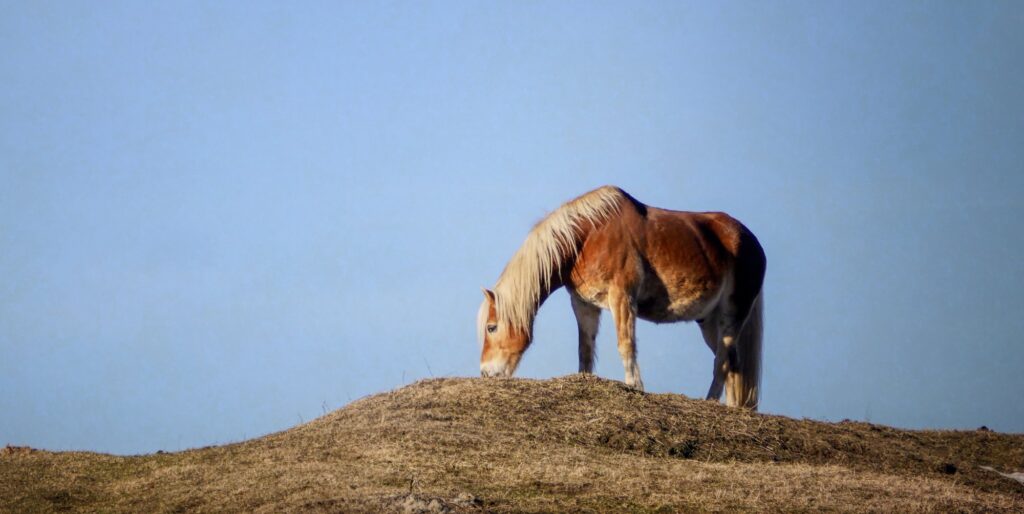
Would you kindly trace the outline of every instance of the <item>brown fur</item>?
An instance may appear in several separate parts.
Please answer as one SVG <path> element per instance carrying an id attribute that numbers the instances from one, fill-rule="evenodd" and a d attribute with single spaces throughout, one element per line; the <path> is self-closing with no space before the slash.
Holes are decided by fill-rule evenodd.
<path id="1" fill-rule="evenodd" d="M 533 297 L 506 293 L 502 287 L 512 266 L 511 262 L 494 292 L 486 290 L 480 318 L 483 349 L 481 358 L 482 374 L 511 374 L 531 341 L 533 315 L 549 294 L 563 285 L 570 292 L 580 328 L 580 371 L 591 371 L 598 308 L 609 309 L 615 321 L 619 350 L 626 368 L 626 383 L 642 388 L 636 359 L 635 324 L 637 318 L 655 322 L 699 321 L 706 343 L 715 354 L 714 379 L 707 397 L 717 399 L 726 388 L 728 404 L 757 408 L 760 371 L 760 295 L 765 269 L 765 255 L 755 236 L 738 221 L 724 213 L 681 212 L 646 206 L 616 187 L 605 186 L 563 205 L 576 209 L 598 195 L 603 203 L 614 197 L 614 212 L 601 211 L 601 215 L 572 218 L 574 238 L 559 246 L 562 253 L 548 266 L 552 269 L 531 270 L 532 275 L 545 278 L 544 287 Z M 500 318 L 504 301 L 514 302 L 517 309 L 530 313 L 526 323 L 516 324 Z M 538 224 L 526 242 L 530 243 L 557 220 Z M 744 332 L 745 325 L 753 313 L 758 319 Z M 514 260 L 528 262 L 521 249 Z"/>

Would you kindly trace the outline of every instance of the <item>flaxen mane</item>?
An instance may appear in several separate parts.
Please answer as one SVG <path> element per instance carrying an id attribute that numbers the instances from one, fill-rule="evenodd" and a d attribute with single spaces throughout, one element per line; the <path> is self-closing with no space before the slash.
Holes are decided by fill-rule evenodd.
<path id="1" fill-rule="evenodd" d="M 628 198 L 621 189 L 611 186 L 604 186 L 565 203 L 534 226 L 524 242 L 508 263 L 495 286 L 497 319 L 521 331 L 529 330 L 536 312 L 542 293 L 551 289 L 551 277 L 570 259 L 576 257 L 580 244 L 580 226 L 586 223 L 600 224 L 619 211 L 620 202 Z M 482 342 L 487 313 L 484 307 L 478 320 L 478 333 Z"/>

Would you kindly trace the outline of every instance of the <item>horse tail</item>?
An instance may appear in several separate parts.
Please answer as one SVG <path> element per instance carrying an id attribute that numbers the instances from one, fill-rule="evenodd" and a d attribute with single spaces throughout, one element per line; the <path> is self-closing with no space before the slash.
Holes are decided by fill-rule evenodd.
<path id="1" fill-rule="evenodd" d="M 726 381 L 727 404 L 742 407 L 756 411 L 758 407 L 761 375 L 763 322 L 763 291 L 757 295 L 750 309 L 748 317 L 738 337 L 736 344 L 736 350 L 738 354 L 738 370 L 727 374 Z"/>

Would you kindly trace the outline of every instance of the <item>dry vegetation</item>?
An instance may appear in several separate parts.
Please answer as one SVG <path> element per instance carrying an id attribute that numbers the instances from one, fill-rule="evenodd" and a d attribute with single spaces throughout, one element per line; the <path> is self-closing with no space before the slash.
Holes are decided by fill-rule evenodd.
<path id="1" fill-rule="evenodd" d="M 181 511 L 326 512 L 381 511 L 415 512 L 684 511 L 1024 511 L 1024 485 L 981 467 L 1010 472 L 1024 469 L 1024 436 L 989 432 L 909 431 L 862 423 L 826 423 L 754 414 L 676 395 L 639 393 L 617 382 L 577 375 L 546 381 L 522 380 L 436 379 L 360 400 L 342 409 L 291 430 L 233 445 L 134 457 L 7 448 L 0 452 L 0 511 L 177 512 Z"/>

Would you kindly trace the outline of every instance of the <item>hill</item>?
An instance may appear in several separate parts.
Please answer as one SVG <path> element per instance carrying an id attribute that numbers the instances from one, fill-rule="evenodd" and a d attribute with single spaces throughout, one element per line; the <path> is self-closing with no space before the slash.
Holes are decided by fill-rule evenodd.
<path id="1" fill-rule="evenodd" d="M 236 444 L 178 452 L 129 457 L 77 452 L 55 452 L 9 447 L 0 452 L 0 511 L 189 512 L 193 511 L 312 512 L 389 511 L 407 512 L 676 511 L 764 510 L 917 511 L 1024 511 L 1024 485 L 981 466 L 1009 473 L 1024 468 L 1024 436 L 989 432 L 911 431 L 864 423 L 828 423 L 751 413 L 677 395 L 640 393 L 619 383 L 585 374 L 549 380 L 444 378 L 422 381 L 395 391 L 364 398 L 319 419 L 282 432 Z"/>

